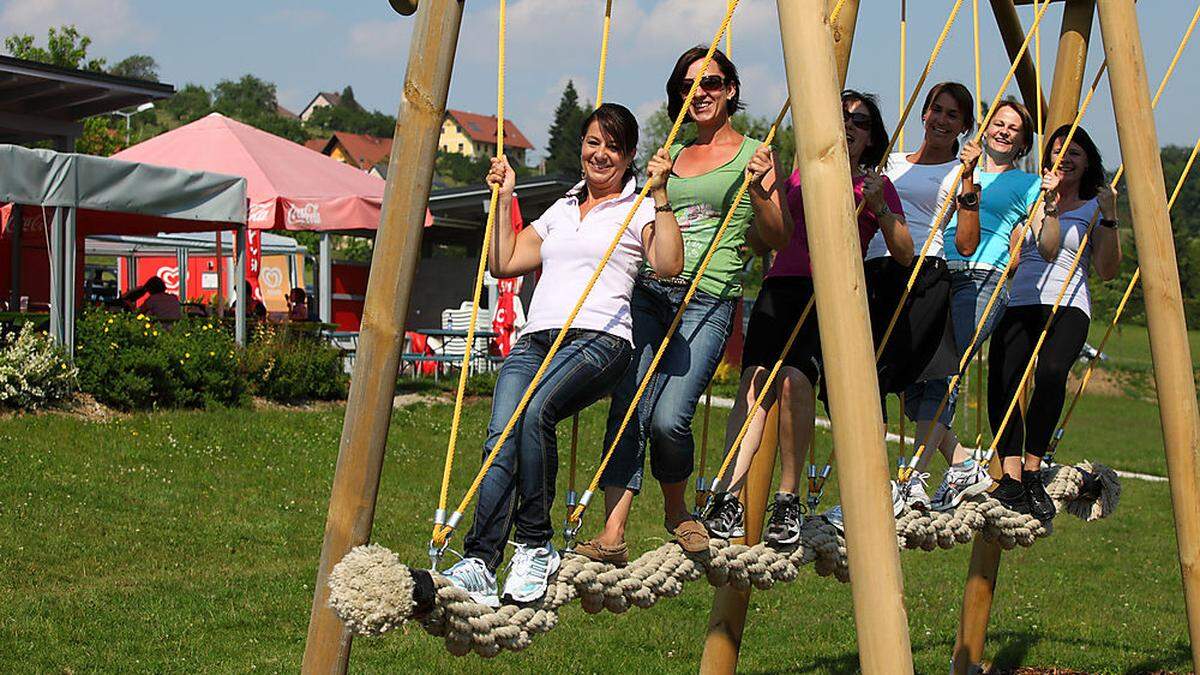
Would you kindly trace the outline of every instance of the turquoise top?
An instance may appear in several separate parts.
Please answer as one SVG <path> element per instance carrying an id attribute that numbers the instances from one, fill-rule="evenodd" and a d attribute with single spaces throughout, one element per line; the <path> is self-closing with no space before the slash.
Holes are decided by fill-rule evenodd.
<path id="1" fill-rule="evenodd" d="M 1002 268 L 1008 264 L 1010 240 L 1014 228 L 1025 219 L 1039 195 L 1042 179 L 1037 175 L 1014 169 L 998 173 L 984 172 L 977 168 L 974 177 L 980 189 L 980 242 L 974 254 L 968 257 L 962 255 L 956 248 L 957 212 L 951 219 L 945 231 L 945 248 L 947 261 L 965 261 Z M 950 191 L 954 186 L 946 185 L 943 190 Z"/>

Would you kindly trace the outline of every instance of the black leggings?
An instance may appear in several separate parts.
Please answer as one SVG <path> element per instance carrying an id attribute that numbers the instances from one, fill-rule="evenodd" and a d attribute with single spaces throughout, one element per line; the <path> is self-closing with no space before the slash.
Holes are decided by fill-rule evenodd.
<path id="1" fill-rule="evenodd" d="M 1065 402 L 1065 389 L 1070 368 L 1080 354 L 1087 336 L 1089 318 L 1082 310 L 1074 307 L 1060 307 L 1040 350 L 1033 378 L 1034 388 L 1024 420 L 1019 405 L 1015 408 L 997 447 L 1000 457 L 1022 456 L 1022 450 L 1038 457 L 1044 456 Z M 1037 341 L 1050 314 L 1051 307 L 1047 305 L 1007 307 L 991 339 L 988 384 L 988 406 L 989 420 L 993 433 L 998 429 L 1013 398 Z"/>

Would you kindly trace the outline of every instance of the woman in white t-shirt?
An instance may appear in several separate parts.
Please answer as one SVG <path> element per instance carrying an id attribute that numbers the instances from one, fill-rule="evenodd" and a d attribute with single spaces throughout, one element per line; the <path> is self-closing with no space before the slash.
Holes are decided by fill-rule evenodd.
<path id="1" fill-rule="evenodd" d="M 903 414 L 918 423 L 917 438 L 924 438 L 935 410 L 924 401 L 921 380 L 928 378 L 952 375 L 953 359 L 938 359 L 951 365 L 951 371 L 935 371 L 934 357 L 948 332 L 950 281 L 945 259 L 942 230 L 951 212 L 946 208 L 941 226 L 933 233 L 933 222 L 942 206 L 944 195 L 943 185 L 958 169 L 959 138 L 974 127 L 974 100 L 968 89 L 958 82 L 948 81 L 931 86 L 922 106 L 923 140 L 914 153 L 896 152 L 889 157 L 886 174 L 898 192 L 916 251 L 923 250 L 932 233 L 924 262 L 878 364 L 880 390 L 882 394 L 907 392 Z M 880 343 L 911 275 L 912 267 L 900 265 L 890 255 L 881 234 L 877 234 L 868 245 L 865 268 L 875 345 Z M 914 482 L 907 496 L 909 505 L 927 508 L 929 502 L 921 483 Z M 933 442 L 934 447 L 942 447 L 948 463 L 957 440 L 952 438 L 943 443 Z M 918 471 L 923 471 L 933 453 L 925 453 Z"/>
<path id="2" fill-rule="evenodd" d="M 672 160 L 662 149 L 648 165 L 650 195 L 628 219 L 637 195 L 633 163 L 638 141 L 638 124 L 629 109 L 609 102 L 596 109 L 581 125 L 583 180 L 520 234 L 499 226 L 489 252 L 489 272 L 498 279 L 519 276 L 540 268 L 542 273 L 530 303 L 528 321 L 498 374 L 484 455 L 489 455 L 616 234 L 625 225 L 622 236 L 514 428 L 480 484 L 473 524 L 464 541 L 464 558 L 445 572 L 452 583 L 468 591 L 474 600 L 492 606 L 500 605 L 495 576 L 511 532 L 517 546 L 503 591 L 507 602 L 534 603 L 544 595 L 549 577 L 557 570 L 561 558 L 550 542 L 554 530 L 550 519 L 557 470 L 556 427 L 559 422 L 609 394 L 630 363 L 632 353 L 630 300 L 635 277 L 644 260 L 663 278 L 678 275 L 683 267 L 682 237 L 664 191 Z M 508 223 L 516 175 L 505 159 L 493 159 L 487 183 L 499 187 L 498 223 Z"/>
<path id="3" fill-rule="evenodd" d="M 1048 172 L 1070 129 L 1064 124 L 1050 136 L 1044 158 L 1043 188 L 1047 190 L 1045 217 L 1039 236 L 1029 232 L 1023 242 L 1019 265 L 1012 279 L 1010 302 L 993 335 L 989 360 L 988 413 L 993 432 L 999 428 L 1058 295 L 1067 287 L 1038 356 L 1033 380 L 1034 390 L 1025 415 L 1016 406 L 997 446 L 1006 477 L 1022 482 L 1033 515 L 1044 521 L 1055 516 L 1054 504 L 1047 495 L 1038 471 L 1063 407 L 1068 374 L 1086 340 L 1090 319 L 1090 295 L 1086 277 L 1090 264 L 1102 280 L 1112 279 L 1119 270 L 1121 251 L 1117 229 L 1116 192 L 1106 181 L 1101 156 L 1091 137 L 1081 128 L 1077 129 L 1056 173 Z M 1086 231 L 1098 217 L 1077 268 L 1068 276 Z"/>

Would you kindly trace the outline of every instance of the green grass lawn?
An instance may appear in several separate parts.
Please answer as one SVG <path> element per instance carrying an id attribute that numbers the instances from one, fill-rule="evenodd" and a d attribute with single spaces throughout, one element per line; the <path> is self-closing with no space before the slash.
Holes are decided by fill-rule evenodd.
<path id="1" fill-rule="evenodd" d="M 342 417 L 340 408 L 322 411 L 244 410 L 142 414 L 103 423 L 56 415 L 9 418 L 0 427 L 0 672 L 296 672 L 300 663 Z M 1168 490 L 1164 484 L 1127 481 L 1120 511 L 1113 519 L 1089 525 L 1063 515 L 1052 538 L 1005 556 L 986 653 L 1001 665 L 1025 664 L 1122 673 L 1190 669 Z M 494 672 L 696 672 L 713 590 L 695 582 L 682 595 L 648 610 L 589 616 L 576 605 L 565 609 L 560 625 L 521 654 L 505 654 L 485 665 Z M 794 583 L 754 594 L 739 666 L 743 672 L 841 673 L 856 670 L 856 643 L 849 587 L 808 572 Z M 418 566 L 423 563 L 449 422 L 449 405 L 417 405 L 395 412 L 373 538 Z M 969 548 L 903 554 L 909 621 L 918 673 L 944 672 L 953 642 Z M 1099 458 L 1119 468 L 1163 472 L 1155 406 L 1094 397 L 1086 400 L 1061 459 Z M 451 672 L 481 666 L 477 658 L 455 659 L 415 626 L 381 638 L 356 640 L 351 664 L 356 672 Z M 467 406 L 452 498 L 461 496 L 477 465 L 489 404 L 484 399 Z M 628 537 L 638 553 L 663 540 L 657 489 L 650 488 L 638 504 Z M 582 416 L 581 475 L 595 467 L 603 421 L 602 405 Z M 712 439 L 721 437 L 725 411 L 713 410 Z M 827 506 L 836 500 L 837 485 L 832 481 Z M 830 437 L 821 433 L 822 458 Z M 593 512 L 584 533 L 596 527 Z"/>

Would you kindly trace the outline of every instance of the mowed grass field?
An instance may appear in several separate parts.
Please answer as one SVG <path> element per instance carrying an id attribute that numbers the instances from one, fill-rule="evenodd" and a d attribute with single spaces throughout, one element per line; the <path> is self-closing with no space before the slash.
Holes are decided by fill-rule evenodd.
<path id="1" fill-rule="evenodd" d="M 299 669 L 343 410 L 321 410 L 239 410 L 142 414 L 97 422 L 55 413 L 0 421 L 0 672 L 294 672 Z M 1050 539 L 1004 555 L 986 654 L 1000 667 L 1026 665 L 1111 673 L 1186 672 L 1191 667 L 1167 484 L 1126 480 L 1119 512 L 1109 520 L 1087 524 L 1064 514 Z M 457 660 L 414 624 L 381 638 L 355 640 L 352 657 L 354 672 L 452 672 L 486 668 L 488 672 L 696 672 L 713 591 L 699 582 L 649 610 L 588 616 L 576 605 L 564 610 L 559 626 L 525 651 L 484 662 L 473 656 Z M 846 673 L 858 669 L 850 586 L 806 572 L 796 582 L 753 594 L 739 669 L 748 673 Z M 423 564 L 450 420 L 450 405 L 417 403 L 394 414 L 373 537 L 416 565 Z M 957 624 L 970 547 L 901 554 L 916 672 L 945 672 Z M 1095 458 L 1122 470 L 1165 473 L 1156 407 L 1152 403 L 1089 396 L 1060 452 L 1061 461 Z M 476 469 L 489 403 L 481 398 L 467 407 L 452 497 L 461 496 Z M 637 554 L 663 541 L 658 490 L 651 486 L 636 505 L 628 538 Z M 588 410 L 582 421 L 581 473 L 588 476 L 596 464 L 606 407 Z M 710 438 L 720 439 L 726 413 L 714 408 Z M 555 519 L 561 519 L 566 473 L 564 465 Z M 837 502 L 837 480 L 831 480 L 824 507 Z M 595 532 L 598 509 L 589 516 L 585 532 Z M 824 458 L 830 438 L 822 431 L 818 445 Z"/>

